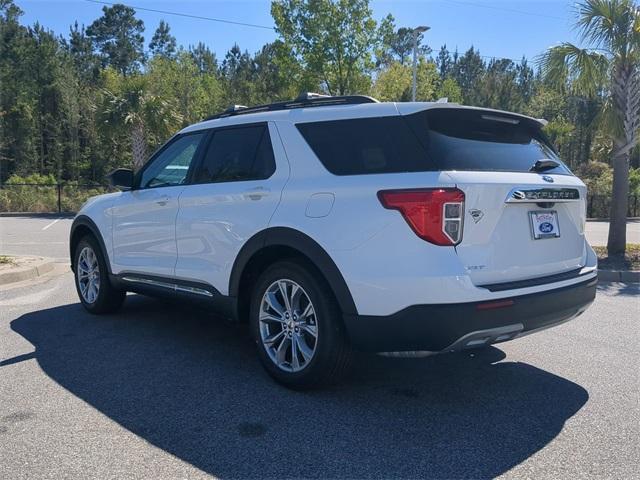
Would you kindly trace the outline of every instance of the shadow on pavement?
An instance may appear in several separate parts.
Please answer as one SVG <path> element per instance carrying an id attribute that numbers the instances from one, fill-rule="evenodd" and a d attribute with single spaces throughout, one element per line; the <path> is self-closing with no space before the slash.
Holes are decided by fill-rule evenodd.
<path id="1" fill-rule="evenodd" d="M 560 432 L 565 422 L 585 404 L 589 396 L 581 386 L 527 364 L 502 361 L 505 353 L 495 347 L 471 353 L 452 354 L 420 359 L 395 359 L 369 355 L 358 356 L 352 377 L 336 388 L 308 393 L 291 392 L 273 383 L 260 368 L 245 328 L 210 319 L 204 312 L 131 295 L 118 315 L 96 317 L 88 315 L 78 303 L 26 314 L 12 322 L 12 329 L 34 344 L 38 364 L 53 380 L 118 423 L 154 445 L 208 473 L 224 478 L 307 477 L 378 477 L 487 478 L 501 474 L 538 452 Z M 0 363 L 0 367 L 24 360 L 18 357 Z"/>
<path id="2" fill-rule="evenodd" d="M 618 282 L 606 282 L 600 281 L 597 288 L 599 293 L 618 296 L 635 296 L 640 295 L 640 284 L 636 283 Z"/>

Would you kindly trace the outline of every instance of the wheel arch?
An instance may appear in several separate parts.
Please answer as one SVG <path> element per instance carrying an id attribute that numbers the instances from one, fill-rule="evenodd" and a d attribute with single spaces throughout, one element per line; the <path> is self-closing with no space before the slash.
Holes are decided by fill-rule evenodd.
<path id="1" fill-rule="evenodd" d="M 244 316 L 243 307 L 249 303 L 242 298 L 246 293 L 246 288 L 241 288 L 267 264 L 271 263 L 276 259 L 295 257 L 300 257 L 317 269 L 327 282 L 336 299 L 343 314 L 356 315 L 357 311 L 355 303 L 344 278 L 335 263 L 326 251 L 317 242 L 307 235 L 297 230 L 286 227 L 272 227 L 256 234 L 245 243 L 235 260 L 230 277 L 229 286 L 229 296 L 237 299 L 238 311 L 238 317 L 242 320 Z"/>
<path id="2" fill-rule="evenodd" d="M 75 218 L 72 224 L 70 232 L 70 240 L 69 244 L 71 267 L 73 271 L 75 271 L 74 258 L 75 249 L 80 240 L 87 235 L 92 235 L 97 240 L 105 260 L 110 275 L 111 273 L 111 266 L 107 250 L 102 236 L 98 227 L 92 219 L 85 215 L 80 215 Z"/>

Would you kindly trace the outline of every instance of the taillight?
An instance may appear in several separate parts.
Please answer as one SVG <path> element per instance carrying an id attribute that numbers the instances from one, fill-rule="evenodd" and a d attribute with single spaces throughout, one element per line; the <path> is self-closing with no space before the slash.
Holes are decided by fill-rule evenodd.
<path id="1" fill-rule="evenodd" d="M 419 237 L 433 244 L 444 246 L 458 245 L 462 238 L 464 208 L 464 192 L 456 188 L 440 188 L 438 189 L 401 190 L 390 190 L 378 192 L 379 200 L 385 208 L 398 210 L 410 226 Z"/>

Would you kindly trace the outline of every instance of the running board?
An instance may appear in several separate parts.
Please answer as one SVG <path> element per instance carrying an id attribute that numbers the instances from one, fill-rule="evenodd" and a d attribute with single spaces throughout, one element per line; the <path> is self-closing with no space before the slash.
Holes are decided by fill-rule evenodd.
<path id="1" fill-rule="evenodd" d="M 209 297 L 214 297 L 213 293 L 203 288 L 181 284 L 174 283 L 148 278 L 132 276 L 131 275 L 119 277 L 122 281 L 130 283 L 136 283 L 155 287 L 164 288 L 175 292 L 188 293 Z"/>

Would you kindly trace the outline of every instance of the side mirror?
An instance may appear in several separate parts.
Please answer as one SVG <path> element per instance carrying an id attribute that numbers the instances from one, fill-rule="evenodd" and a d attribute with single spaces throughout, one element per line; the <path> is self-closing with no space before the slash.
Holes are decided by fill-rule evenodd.
<path id="1" fill-rule="evenodd" d="M 128 190 L 132 189 L 134 180 L 134 172 L 130 169 L 121 168 L 113 171 L 106 177 L 110 185 L 121 190 Z"/>

